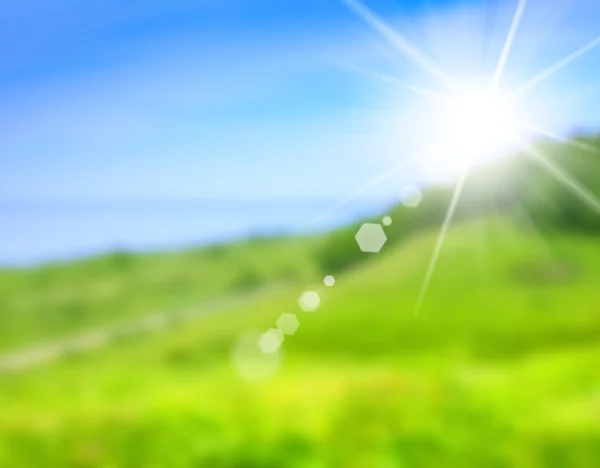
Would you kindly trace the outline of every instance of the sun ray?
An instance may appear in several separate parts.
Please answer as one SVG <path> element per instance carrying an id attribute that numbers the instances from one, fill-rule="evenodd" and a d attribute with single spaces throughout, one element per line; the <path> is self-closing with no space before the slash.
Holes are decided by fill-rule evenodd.
<path id="1" fill-rule="evenodd" d="M 339 201 L 330 208 L 315 217 L 309 224 L 315 224 L 324 220 L 341 208 L 365 194 L 393 176 L 413 163 L 416 158 L 414 157 L 403 161 L 380 174 L 355 191 Z"/>
<path id="2" fill-rule="evenodd" d="M 411 84 L 401 80 L 391 75 L 385 73 L 369 70 L 363 70 L 356 67 L 346 67 L 349 69 L 357 73 L 380 81 L 405 90 L 413 92 L 413 93 L 438 102 L 449 102 L 450 98 L 449 97 L 432 90 Z"/>
<path id="3" fill-rule="evenodd" d="M 467 166 L 464 170 L 455 188 L 439 235 L 435 246 L 434 251 L 427 270 L 414 313 L 415 316 L 418 316 L 422 306 L 424 298 L 436 268 L 447 233 L 453 219 L 465 184 L 470 170 L 470 166 Z"/>
<path id="4" fill-rule="evenodd" d="M 401 34 L 393 29 L 360 0 L 341 0 L 349 9 L 405 56 L 419 65 L 443 85 L 448 88 L 453 89 L 452 81 L 446 72 L 442 70 L 430 59 Z"/>
<path id="5" fill-rule="evenodd" d="M 527 0 L 519 0 L 506 41 L 505 42 L 499 61 L 495 71 L 491 88 L 495 91 L 500 84 L 507 60 L 513 45 L 515 37 L 527 3 Z"/>
<path id="6" fill-rule="evenodd" d="M 564 143 L 583 150 L 593 153 L 600 153 L 598 149 L 591 145 L 566 137 L 556 134 L 550 131 L 535 125 L 523 122 L 519 122 L 518 126 L 527 131 L 552 140 L 556 141 L 560 143 Z"/>
<path id="7" fill-rule="evenodd" d="M 486 221 L 485 217 L 481 216 L 478 221 L 477 225 L 476 244 L 476 259 L 480 285 L 483 288 L 487 286 L 487 261 L 486 229 Z"/>
<path id="8" fill-rule="evenodd" d="M 528 231 L 532 233 L 536 239 L 538 239 L 546 257 L 551 260 L 555 260 L 555 256 L 553 251 L 549 243 L 545 240 L 541 230 L 536 224 L 530 213 L 529 208 L 522 198 L 519 202 L 519 211 L 522 215 L 522 217 L 526 222 Z"/>
<path id="9" fill-rule="evenodd" d="M 560 60 L 540 73 L 519 86 L 513 91 L 512 96 L 514 97 L 523 93 L 532 88 L 570 64 L 570 63 L 584 55 L 600 45 L 600 35 L 582 47 Z"/>
<path id="10" fill-rule="evenodd" d="M 550 161 L 539 151 L 530 146 L 526 148 L 526 152 L 545 169 L 559 181 L 563 183 L 566 187 L 570 189 L 585 202 L 596 212 L 600 215 L 600 199 L 587 189 L 580 184 L 571 176 L 557 165 Z"/>

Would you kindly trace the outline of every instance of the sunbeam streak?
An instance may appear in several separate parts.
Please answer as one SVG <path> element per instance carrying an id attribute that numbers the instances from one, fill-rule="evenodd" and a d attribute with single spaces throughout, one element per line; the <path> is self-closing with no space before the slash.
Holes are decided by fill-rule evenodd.
<path id="1" fill-rule="evenodd" d="M 448 75 L 401 34 L 390 27 L 369 8 L 359 0 L 341 0 L 351 11 L 385 39 L 405 56 L 421 66 L 425 70 L 447 88 L 452 89 L 452 81 Z"/>
<path id="2" fill-rule="evenodd" d="M 526 123 L 520 122 L 519 121 L 518 126 L 527 131 L 549 139 L 575 147 L 589 152 L 598 154 L 599 150 L 591 145 L 589 145 L 571 138 L 558 135 L 552 132 L 538 126 Z"/>
<path id="3" fill-rule="evenodd" d="M 566 172 L 558 166 L 549 160 L 540 152 L 529 146 L 526 150 L 529 155 L 545 169 L 559 181 L 563 183 L 566 187 L 570 189 L 593 209 L 596 213 L 600 215 L 600 199 L 598 198 L 586 188 L 582 186 Z"/>
<path id="4" fill-rule="evenodd" d="M 589 52 L 600 45 L 600 35 L 587 44 L 564 58 L 516 88 L 512 94 L 513 97 L 519 95 L 532 88 L 559 71 L 575 60 Z"/>
<path id="5" fill-rule="evenodd" d="M 486 261 L 487 259 L 486 243 L 485 230 L 486 226 L 485 225 L 486 221 L 483 217 L 479 219 L 477 237 L 475 241 L 476 243 L 476 258 L 479 281 L 481 286 L 486 287 L 487 277 Z"/>
<path id="6" fill-rule="evenodd" d="M 455 213 L 465 184 L 469 173 L 470 167 L 468 164 L 463 171 L 459 180 L 456 186 L 450 203 L 439 235 L 435 246 L 434 251 L 427 270 L 414 313 L 417 317 L 420 311 L 428 288 L 439 259 L 448 230 L 452 222 Z"/>
<path id="7" fill-rule="evenodd" d="M 532 236 L 536 239 L 543 250 L 545 256 L 550 260 L 555 261 L 556 257 L 551 246 L 546 240 L 542 232 L 535 222 L 530 213 L 530 211 L 526 203 L 522 199 L 518 201 L 519 205 L 518 211 L 522 214 L 522 217 L 527 225 L 528 231 L 534 235 Z"/>
<path id="8" fill-rule="evenodd" d="M 370 70 L 364 70 L 354 67 L 347 67 L 351 70 L 357 73 L 380 81 L 387 84 L 409 91 L 413 93 L 438 102 L 442 102 L 446 103 L 450 101 L 450 98 L 444 95 L 428 89 L 405 82 L 393 76 L 388 74 Z"/>
<path id="9" fill-rule="evenodd" d="M 491 88 L 496 91 L 500 83 L 508 57 L 512 48 L 513 43 L 527 3 L 527 0 L 519 0 L 511 26 L 500 57 L 497 67 L 495 71 Z"/>
<path id="10" fill-rule="evenodd" d="M 413 157 L 405 160 L 379 175 L 357 190 L 339 201 L 331 207 L 315 217 L 309 224 L 315 224 L 322 221 L 334 213 L 338 210 L 376 187 L 413 163 L 417 159 Z"/>

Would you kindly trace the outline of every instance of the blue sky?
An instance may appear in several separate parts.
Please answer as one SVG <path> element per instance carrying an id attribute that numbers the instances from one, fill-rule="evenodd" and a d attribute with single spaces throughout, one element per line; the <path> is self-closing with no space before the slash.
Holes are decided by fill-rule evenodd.
<path id="1" fill-rule="evenodd" d="M 350 12 L 342 0 L 153 0 L 124 2 L 115 0 L 2 0 L 0 16 L 0 202 L 57 200 L 62 201 L 164 199 L 336 199 L 344 196 L 386 168 L 409 156 L 418 144 L 413 127 L 423 99 L 355 71 L 376 70 L 422 86 L 435 87 L 435 82 Z M 467 0 L 372 0 L 367 4 L 447 71 L 470 79 L 479 73 L 489 78 L 500 53 L 517 1 Z M 529 0 L 506 70 L 504 84 L 516 85 L 600 34 L 600 5 L 594 0 Z M 600 124 L 600 89 L 594 86 L 600 69 L 600 51 L 594 50 L 537 87 L 530 95 L 546 127 L 558 133 Z M 392 193 L 403 180 L 415 180 L 415 173 L 408 170 L 378 190 L 383 195 Z"/>

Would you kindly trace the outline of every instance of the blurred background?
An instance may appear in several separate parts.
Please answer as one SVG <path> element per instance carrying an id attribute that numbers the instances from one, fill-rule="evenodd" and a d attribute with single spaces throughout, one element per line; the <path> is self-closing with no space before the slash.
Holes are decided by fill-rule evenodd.
<path id="1" fill-rule="evenodd" d="M 0 439 L 0 466 L 23 467 L 597 467 L 600 463 L 600 154 L 600 5 L 594 0 L 368 0 L 287 0 L 149 0 L 145 1 L 5 0 L 0 7 Z"/>

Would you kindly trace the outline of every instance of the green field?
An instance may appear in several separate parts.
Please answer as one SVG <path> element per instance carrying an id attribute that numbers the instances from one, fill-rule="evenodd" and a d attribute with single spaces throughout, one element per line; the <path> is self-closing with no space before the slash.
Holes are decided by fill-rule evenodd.
<path id="1" fill-rule="evenodd" d="M 259 291 L 255 297 L 222 307 L 196 321 L 176 324 L 161 332 L 125 339 L 87 355 L 75 355 L 26 371 L 0 376 L 0 466 L 13 467 L 447 467 L 600 467 L 600 212 L 534 167 L 521 160 L 479 173 L 468 186 L 421 309 L 415 317 L 415 308 L 451 190 L 443 187 L 426 191 L 420 208 L 393 207 L 389 212 L 395 222 L 386 231 L 389 240 L 379 254 L 360 253 L 353 236 L 359 224 L 309 238 L 260 239 L 175 254 L 134 255 L 123 252 L 70 265 L 51 265 L 31 270 L 7 270 L 0 274 L 1 320 L 0 345 L 4 351 L 160 310 L 175 311 L 221 297 L 240 297 L 248 291 Z M 282 313 L 296 313 L 301 327 L 283 343 L 278 371 L 272 378 L 252 383 L 239 377 L 232 359 L 232 348 L 242 334 L 270 329 Z M 600 196 L 600 159 L 596 153 L 556 144 L 543 149 L 594 193 Z M 321 305 L 315 313 L 300 312 L 297 299 L 305 288 L 321 290 Z M 326 273 L 337 277 L 331 289 L 321 283 Z M 600 148 L 599 141 L 589 138 L 587 143 Z"/>

